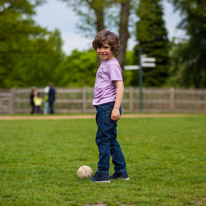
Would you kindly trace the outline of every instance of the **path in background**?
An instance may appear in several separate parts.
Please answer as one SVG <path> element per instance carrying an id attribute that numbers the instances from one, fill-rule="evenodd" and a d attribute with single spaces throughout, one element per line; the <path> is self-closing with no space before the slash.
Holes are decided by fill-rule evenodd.
<path id="1" fill-rule="evenodd" d="M 55 115 L 49 116 L 51 115 L 45 116 L 10 116 L 6 116 L 2 115 L 1 117 L 0 115 L 0 120 L 53 120 L 70 119 L 95 119 L 95 115 Z M 186 114 L 123 114 L 121 118 L 145 118 L 162 117 L 180 117 L 189 116 Z"/>

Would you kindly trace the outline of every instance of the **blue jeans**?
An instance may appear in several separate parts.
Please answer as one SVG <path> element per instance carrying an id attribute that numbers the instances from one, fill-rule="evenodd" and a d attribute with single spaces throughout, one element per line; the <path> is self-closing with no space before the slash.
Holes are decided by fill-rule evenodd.
<path id="1" fill-rule="evenodd" d="M 50 114 L 54 114 L 54 108 L 53 107 L 54 101 L 49 101 L 50 113 Z"/>
<path id="2" fill-rule="evenodd" d="M 109 165 L 110 157 L 111 155 L 112 157 L 112 161 L 114 165 L 114 168 L 115 172 L 122 172 L 126 171 L 126 165 L 124 156 L 120 146 L 116 138 L 117 138 L 117 121 L 115 121 L 111 120 L 111 114 L 114 106 L 114 102 L 104 104 L 96 106 L 96 121 L 98 128 L 96 136 L 96 143 L 98 147 L 99 153 L 98 172 L 104 173 L 108 173 L 109 175 L 109 171 L 110 163 Z M 120 115 L 121 113 L 121 107 L 120 109 Z"/>
<path id="3" fill-rule="evenodd" d="M 44 103 L 44 115 L 47 115 L 48 113 L 48 109 L 49 103 L 50 102 L 46 101 Z"/>

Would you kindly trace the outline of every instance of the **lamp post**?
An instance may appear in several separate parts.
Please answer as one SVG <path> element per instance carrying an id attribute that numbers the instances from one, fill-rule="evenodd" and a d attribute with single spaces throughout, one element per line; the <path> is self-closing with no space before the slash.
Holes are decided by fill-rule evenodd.
<path id="1" fill-rule="evenodd" d="M 140 49 L 139 52 L 139 110 L 141 115 L 142 113 L 142 100 L 143 96 L 142 91 L 143 80 L 142 73 L 142 60 L 141 62 L 142 54 L 142 49 Z"/>

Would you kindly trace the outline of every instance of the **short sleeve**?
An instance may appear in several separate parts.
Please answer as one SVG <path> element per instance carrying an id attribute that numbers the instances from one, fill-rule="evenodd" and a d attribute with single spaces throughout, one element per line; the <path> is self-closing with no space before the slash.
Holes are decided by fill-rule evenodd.
<path id="1" fill-rule="evenodd" d="M 122 81 L 123 80 L 122 77 L 122 73 L 121 68 L 117 65 L 113 64 L 115 65 L 111 65 L 109 69 L 109 72 L 111 81 Z"/>

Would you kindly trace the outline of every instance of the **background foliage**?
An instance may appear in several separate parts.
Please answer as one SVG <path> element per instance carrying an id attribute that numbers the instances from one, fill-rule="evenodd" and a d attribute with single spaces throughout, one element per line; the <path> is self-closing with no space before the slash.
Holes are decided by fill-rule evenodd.
<path id="1" fill-rule="evenodd" d="M 143 68 L 143 79 L 144 77 L 143 86 L 153 86 L 160 87 L 164 85 L 167 80 L 169 71 L 168 67 L 169 65 L 169 53 L 167 32 L 163 18 L 163 8 L 160 0 L 140 0 L 140 2 L 137 11 L 137 15 L 139 19 L 136 25 L 136 38 L 139 44 L 134 48 L 135 54 L 134 59 L 136 64 L 139 64 L 139 52 L 141 48 L 143 54 L 145 54 L 149 57 L 154 57 L 156 60 L 156 67 L 150 68 Z M 132 85 L 137 85 L 137 81 L 136 78 L 132 78 Z"/>
<path id="2" fill-rule="evenodd" d="M 180 10 L 182 14 L 182 20 L 179 25 L 179 27 L 185 30 L 188 38 L 185 40 L 175 45 L 175 52 L 173 56 L 173 73 L 179 73 L 178 78 L 179 84 L 186 87 L 205 88 L 206 86 L 206 65 L 205 67 L 206 52 L 206 1 L 192 0 L 173 0 L 174 5 L 176 9 Z"/>
<path id="3" fill-rule="evenodd" d="M 63 62 L 59 65 L 58 70 L 56 73 L 56 77 L 57 77 L 55 81 L 57 86 L 61 86 L 62 87 L 67 86 L 71 87 L 88 86 L 93 86 L 95 81 L 97 66 L 97 56 L 95 50 L 83 51 L 74 50 L 71 55 L 65 58 Z"/>
<path id="4" fill-rule="evenodd" d="M 77 15 L 81 15 L 80 29 L 86 30 L 85 35 L 93 35 L 102 28 L 113 29 L 119 32 L 122 48 L 117 57 L 120 61 L 123 68 L 125 64 L 130 65 L 138 63 L 138 53 L 140 48 L 143 49 L 143 53 L 157 59 L 157 67 L 153 69 L 151 68 L 145 68 L 143 74 L 143 82 L 144 86 L 153 87 L 183 87 L 206 88 L 206 69 L 205 65 L 206 53 L 206 2 L 197 0 L 169 0 L 174 7 L 175 11 L 180 11 L 182 20 L 178 26 L 186 32 L 186 39 L 174 39 L 169 43 L 163 17 L 164 10 L 162 6 L 162 0 L 140 0 L 139 2 L 130 0 L 114 0 L 110 1 L 106 0 L 100 2 L 95 0 L 89 1 L 81 0 L 77 1 L 67 0 L 62 0 L 62 3 L 66 3 L 77 11 Z M 95 51 L 73 51 L 70 55 L 66 55 L 62 49 L 63 42 L 61 38 L 61 34 L 59 30 L 50 31 L 36 24 L 32 17 L 35 15 L 35 10 L 37 6 L 41 6 L 45 1 L 33 0 L 0 0 L 0 88 L 43 86 L 52 81 L 54 85 L 64 87 L 68 86 L 72 87 L 93 86 L 98 65 L 97 59 Z M 134 86 L 138 85 L 138 71 L 123 71 L 124 81 L 126 86 Z M 137 44 L 133 51 L 125 51 L 128 38 L 136 28 L 136 35 Z M 82 8 L 86 8 L 91 10 L 89 15 L 84 14 Z M 79 3 L 79 8 L 75 7 L 76 3 Z"/>
<path id="5" fill-rule="evenodd" d="M 36 1 L 34 2 L 26 0 L 18 1 L 17 0 L 13 1 L 6 0 L 0 2 L 0 87 L 6 88 L 15 87 L 22 87 L 34 85 L 41 86 L 45 85 L 47 83 L 54 80 L 54 72 L 64 56 L 62 49 L 62 41 L 58 30 L 51 32 L 35 24 L 31 17 L 35 14 L 34 8 L 40 3 Z"/>

